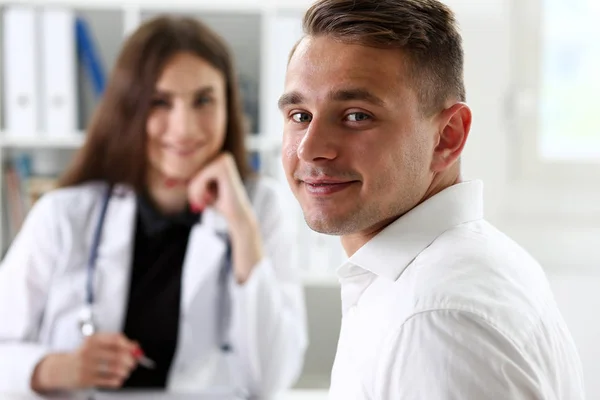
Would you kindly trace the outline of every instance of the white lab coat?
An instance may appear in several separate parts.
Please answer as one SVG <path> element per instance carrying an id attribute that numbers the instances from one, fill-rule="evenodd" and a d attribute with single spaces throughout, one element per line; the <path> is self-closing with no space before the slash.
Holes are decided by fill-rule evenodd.
<path id="1" fill-rule="evenodd" d="M 259 221 L 266 255 L 255 267 L 249 280 L 240 287 L 232 278 L 228 281 L 232 313 L 229 334 L 233 352 L 228 355 L 220 351 L 217 330 L 218 275 L 224 260 L 225 244 L 219 233 L 227 229 L 226 220 L 210 207 L 204 211 L 200 222 L 192 228 L 183 267 L 180 328 L 177 347 L 167 384 L 170 390 L 201 390 L 216 386 L 238 385 L 263 398 L 291 386 L 301 371 L 307 341 L 303 291 L 295 268 L 293 228 L 283 210 L 282 196 L 273 184 L 262 177 L 249 187 L 251 202 Z M 105 187 L 101 182 L 49 192 L 35 204 L 0 267 L 0 392 L 29 392 L 31 375 L 36 364 L 48 353 L 76 350 L 83 340 L 77 322 L 85 299 L 86 265 Z M 124 322 L 133 250 L 136 204 L 134 192 L 124 186 L 116 186 L 108 208 L 98 255 L 94 282 L 96 295 L 95 318 L 99 332 L 120 332 Z"/>

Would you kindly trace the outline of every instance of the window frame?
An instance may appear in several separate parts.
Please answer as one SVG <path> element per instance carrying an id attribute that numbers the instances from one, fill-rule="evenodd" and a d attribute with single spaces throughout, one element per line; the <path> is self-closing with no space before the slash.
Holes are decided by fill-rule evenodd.
<path id="1" fill-rule="evenodd" d="M 600 216 L 600 159 L 592 161 L 544 160 L 539 149 L 539 142 L 542 133 L 539 127 L 538 107 L 542 81 L 540 77 L 543 42 L 542 21 L 544 0 L 511 0 L 511 85 L 507 101 L 508 114 L 509 150 L 508 159 L 510 167 L 508 172 L 510 196 L 506 198 L 508 210 L 518 214 L 529 215 L 551 214 L 555 215 L 579 217 Z"/>

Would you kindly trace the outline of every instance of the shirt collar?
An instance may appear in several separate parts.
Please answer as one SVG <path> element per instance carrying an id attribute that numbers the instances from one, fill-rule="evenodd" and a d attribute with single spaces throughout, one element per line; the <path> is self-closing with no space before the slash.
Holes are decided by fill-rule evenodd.
<path id="1" fill-rule="evenodd" d="M 137 206 L 142 228 L 147 235 L 151 236 L 159 234 L 163 232 L 169 228 L 177 225 L 191 228 L 194 225 L 200 221 L 200 215 L 192 213 L 189 208 L 178 214 L 166 215 L 157 210 L 149 198 L 145 195 L 137 195 Z"/>
<path id="2" fill-rule="evenodd" d="M 483 185 L 481 181 L 477 180 L 456 184 L 447 188 L 418 205 L 388 226 L 364 245 L 341 266 L 337 270 L 338 276 L 342 279 L 365 273 L 365 270 L 393 281 L 397 280 L 408 265 L 441 234 L 445 231 L 458 225 L 483 218 Z"/>

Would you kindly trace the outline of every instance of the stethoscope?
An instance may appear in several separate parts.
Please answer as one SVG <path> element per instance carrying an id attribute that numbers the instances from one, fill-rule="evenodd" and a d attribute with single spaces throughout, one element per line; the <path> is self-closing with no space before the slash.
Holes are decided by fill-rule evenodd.
<path id="1" fill-rule="evenodd" d="M 86 268 L 86 289 L 85 304 L 82 310 L 79 323 L 81 334 L 85 337 L 91 336 L 97 332 L 97 327 L 95 323 L 93 309 L 95 302 L 94 279 L 99 248 L 107 210 L 112 195 L 113 189 L 113 185 L 109 185 L 103 196 L 100 213 L 95 227 L 94 234 Z M 220 339 L 220 350 L 224 353 L 229 353 L 233 351 L 227 336 L 231 315 L 231 310 L 230 297 L 228 293 L 228 276 L 232 266 L 231 244 L 228 235 L 224 233 L 218 233 L 226 244 L 226 251 L 223 266 L 220 270 L 218 280 L 220 288 L 217 302 L 218 312 L 217 314 L 218 318 L 217 326 Z"/>

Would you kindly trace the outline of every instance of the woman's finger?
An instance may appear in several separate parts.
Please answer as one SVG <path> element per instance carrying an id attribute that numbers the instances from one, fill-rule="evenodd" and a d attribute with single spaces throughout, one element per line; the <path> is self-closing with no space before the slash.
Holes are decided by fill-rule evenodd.
<path id="1" fill-rule="evenodd" d="M 137 364 L 134 355 L 135 343 L 128 340 L 122 335 L 115 335 L 101 337 L 87 345 L 87 350 L 84 354 L 83 367 L 85 370 L 85 375 L 89 377 L 95 382 L 99 379 L 126 379 Z"/>
<path id="2" fill-rule="evenodd" d="M 111 359 L 98 359 L 85 365 L 86 375 L 91 377 L 95 380 L 102 378 L 106 378 L 110 379 L 115 378 L 126 379 L 131 373 L 132 369 L 129 363 L 123 362 L 123 360 L 118 358 L 113 358 Z"/>
<path id="3" fill-rule="evenodd" d="M 100 377 L 96 379 L 95 380 L 93 386 L 98 388 L 109 389 L 117 389 L 121 388 L 125 380 L 121 378 L 117 377 Z"/>
<path id="4" fill-rule="evenodd" d="M 204 207 L 209 204 L 211 204 L 216 200 L 219 186 L 219 176 L 213 168 L 207 168 L 205 170 L 192 180 L 188 189 L 188 201 L 193 205 Z"/>
<path id="5" fill-rule="evenodd" d="M 94 364 L 98 364 L 100 362 L 105 362 L 111 366 L 117 366 L 125 368 L 128 370 L 130 370 L 134 368 L 136 364 L 134 353 L 124 349 L 113 350 L 99 349 L 93 356 L 93 358 L 90 362 Z"/>

